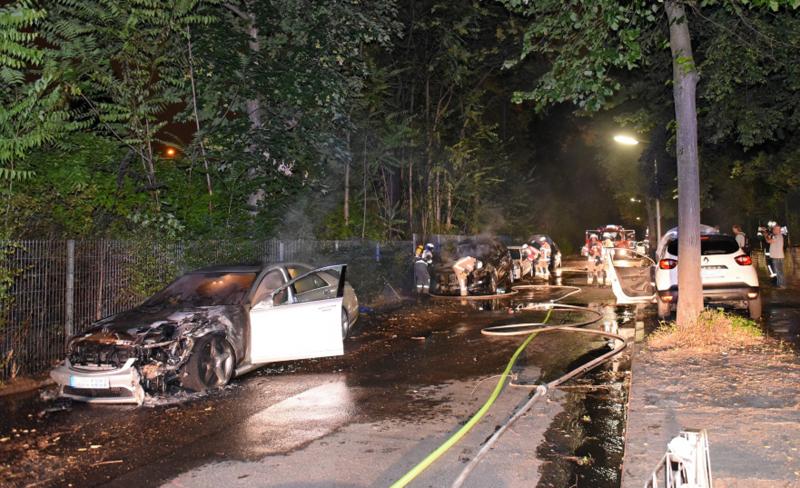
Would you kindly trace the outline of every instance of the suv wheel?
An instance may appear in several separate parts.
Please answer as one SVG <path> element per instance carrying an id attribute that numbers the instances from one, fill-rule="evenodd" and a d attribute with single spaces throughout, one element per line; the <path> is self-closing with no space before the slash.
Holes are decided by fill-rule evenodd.
<path id="1" fill-rule="evenodd" d="M 762 301 L 760 293 L 756 298 L 748 301 L 748 306 L 749 314 L 751 319 L 756 320 L 760 319 L 762 314 Z"/>
<path id="2" fill-rule="evenodd" d="M 670 303 L 664 301 L 659 297 L 657 297 L 658 315 L 659 319 L 665 320 L 669 318 L 671 311 Z"/>

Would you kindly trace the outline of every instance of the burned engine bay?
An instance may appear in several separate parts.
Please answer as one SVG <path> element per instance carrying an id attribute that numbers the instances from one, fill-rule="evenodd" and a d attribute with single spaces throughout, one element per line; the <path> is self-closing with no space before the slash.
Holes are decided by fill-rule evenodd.
<path id="1" fill-rule="evenodd" d="M 149 394 L 166 393 L 169 386 L 179 386 L 182 369 L 192 354 L 196 340 L 210 333 L 220 333 L 228 337 L 236 350 L 237 357 L 241 357 L 242 327 L 234 327 L 231 318 L 242 318 L 241 314 L 232 306 L 217 306 L 182 312 L 173 312 L 162 318 L 156 318 L 146 310 L 136 313 L 136 309 L 104 319 L 70 341 L 67 356 L 69 363 L 76 368 L 91 368 L 95 370 L 112 370 L 122 368 L 129 360 L 134 359 L 133 366 L 138 372 L 143 387 Z M 140 325 L 131 325 L 136 321 Z"/>

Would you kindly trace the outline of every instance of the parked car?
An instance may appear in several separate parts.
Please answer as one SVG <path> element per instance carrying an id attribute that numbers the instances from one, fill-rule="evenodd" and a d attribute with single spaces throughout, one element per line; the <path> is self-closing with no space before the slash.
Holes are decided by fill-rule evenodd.
<path id="1" fill-rule="evenodd" d="M 457 243 L 449 242 L 442 246 L 435 255 L 434 262 L 431 267 L 431 293 L 446 295 L 459 293 L 459 287 L 455 274 L 452 269 L 453 264 L 460 258 L 467 256 L 472 256 L 483 262 L 483 267 L 473 272 L 468 278 L 467 287 L 470 295 L 505 293 L 513 282 L 513 268 L 511 256 L 507 248 L 499 240 L 488 237 L 479 237 L 462 240 Z"/>
<path id="2" fill-rule="evenodd" d="M 560 270 L 562 266 L 562 255 L 558 246 L 550 236 L 545 234 L 534 234 L 529 238 L 529 242 L 538 249 L 541 248 L 541 238 L 544 237 L 551 247 L 551 257 L 549 265 L 549 270 L 552 275 L 556 276 L 560 275 Z"/>
<path id="3" fill-rule="evenodd" d="M 701 240 L 701 275 L 704 302 L 708 302 L 733 305 L 748 309 L 751 318 L 756 319 L 760 317 L 762 312 L 761 297 L 757 273 L 750 256 L 741 250 L 733 236 L 720 234 L 712 227 L 702 225 Z M 655 280 L 659 317 L 664 318 L 668 316 L 679 299 L 678 278 L 679 256 L 677 227 L 663 235 L 658 247 Z"/>
<path id="4" fill-rule="evenodd" d="M 82 401 L 104 403 L 142 403 L 146 393 L 163 393 L 173 386 L 193 391 L 202 391 L 224 386 L 233 378 L 270 362 L 339 355 L 343 355 L 343 341 L 358 317 L 358 302 L 354 290 L 345 280 L 346 265 L 315 269 L 303 263 L 280 263 L 266 266 L 220 266 L 205 268 L 185 274 L 135 308 L 103 319 L 70 340 L 66 360 L 51 372 L 51 376 L 59 386 L 59 395 Z"/>

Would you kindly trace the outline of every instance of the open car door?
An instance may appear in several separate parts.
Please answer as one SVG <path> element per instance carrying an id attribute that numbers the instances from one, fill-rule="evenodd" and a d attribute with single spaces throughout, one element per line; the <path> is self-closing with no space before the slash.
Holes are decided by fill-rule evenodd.
<path id="1" fill-rule="evenodd" d="M 316 269 L 298 276 L 274 291 L 263 301 L 254 305 L 250 312 L 250 363 L 254 365 L 270 362 L 343 355 L 342 321 L 347 319 L 343 311 L 343 300 L 346 265 L 338 265 Z M 319 277 L 319 272 L 338 272 L 339 281 L 337 286 L 333 287 Z"/>
<path id="2" fill-rule="evenodd" d="M 627 248 L 608 248 L 606 256 L 607 272 L 610 283 L 618 304 L 627 304 L 650 303 L 655 299 L 655 289 L 653 283 L 653 273 L 655 264 L 652 259 Z"/>

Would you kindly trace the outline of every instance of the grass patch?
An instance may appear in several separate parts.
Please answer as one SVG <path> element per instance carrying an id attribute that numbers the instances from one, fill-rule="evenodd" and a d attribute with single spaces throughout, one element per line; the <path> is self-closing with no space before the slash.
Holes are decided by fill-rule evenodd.
<path id="1" fill-rule="evenodd" d="M 747 318 L 722 311 L 708 309 L 701 313 L 695 325 L 690 327 L 682 327 L 673 322 L 663 324 L 647 338 L 647 345 L 654 350 L 690 350 L 694 353 L 712 353 L 760 345 L 764 343 L 766 339 L 764 333 L 757 323 Z"/>

